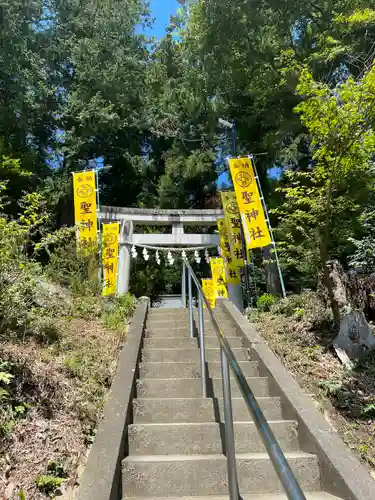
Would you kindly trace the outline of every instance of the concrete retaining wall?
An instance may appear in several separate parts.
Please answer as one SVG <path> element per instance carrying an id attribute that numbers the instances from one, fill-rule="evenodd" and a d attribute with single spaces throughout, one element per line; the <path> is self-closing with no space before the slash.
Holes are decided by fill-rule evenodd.
<path id="1" fill-rule="evenodd" d="M 76 498 L 80 500 L 119 500 L 121 496 L 121 461 L 127 452 L 127 426 L 132 420 L 132 400 L 135 393 L 137 375 L 149 304 L 149 299 L 140 299 L 130 326 L 126 342 L 120 354 L 116 374 L 103 410 L 103 418 L 100 422 L 95 440 L 89 454 L 87 464 L 80 480 L 80 484 Z"/>
<path id="2" fill-rule="evenodd" d="M 322 486 L 324 490 L 347 500 L 375 500 L 375 482 L 371 477 L 368 471 L 347 447 L 336 432 L 327 422 L 315 407 L 311 398 L 303 392 L 295 380 L 277 357 L 273 353 L 257 331 L 255 325 L 249 324 L 246 318 L 228 300 L 221 301 L 219 306 L 231 318 L 244 342 L 245 346 L 250 349 L 252 361 L 259 361 L 259 376 L 269 376 L 270 391 L 281 398 L 284 412 L 284 418 L 297 420 L 299 425 L 300 445 L 302 450 L 317 455 L 320 463 Z"/>

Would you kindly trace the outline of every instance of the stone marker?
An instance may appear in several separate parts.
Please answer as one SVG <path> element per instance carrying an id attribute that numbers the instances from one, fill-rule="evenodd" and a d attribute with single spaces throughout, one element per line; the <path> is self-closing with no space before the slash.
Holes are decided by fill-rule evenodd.
<path id="1" fill-rule="evenodd" d="M 345 355 L 341 356 L 341 351 L 344 351 L 350 359 L 354 359 L 364 354 L 375 347 L 375 338 L 369 325 L 366 320 L 364 313 L 360 311 L 353 311 L 341 317 L 340 326 L 340 331 L 333 344 L 336 351 L 340 359 L 344 364 L 348 364 Z"/>

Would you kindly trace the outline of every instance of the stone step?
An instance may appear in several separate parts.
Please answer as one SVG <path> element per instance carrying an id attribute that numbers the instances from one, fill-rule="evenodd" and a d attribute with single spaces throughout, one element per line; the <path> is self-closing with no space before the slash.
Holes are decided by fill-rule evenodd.
<path id="1" fill-rule="evenodd" d="M 214 401 L 210 398 L 159 398 L 138 398 L 133 400 L 133 417 L 134 423 L 157 423 L 180 422 L 215 422 Z"/>
<path id="2" fill-rule="evenodd" d="M 189 325 L 189 319 L 188 317 L 179 319 L 172 318 L 168 318 L 168 316 L 158 319 L 151 319 L 147 320 L 147 326 L 151 328 L 166 328 L 170 327 L 181 328 L 185 327 L 186 329 Z"/>
<path id="3" fill-rule="evenodd" d="M 269 381 L 267 377 L 261 377 L 246 377 L 247 382 L 250 388 L 256 397 L 266 397 L 270 396 L 269 389 Z M 218 398 L 222 397 L 222 378 L 212 378 L 213 392 L 214 397 Z M 238 397 L 242 395 L 242 394 L 238 385 L 233 378 L 231 381 L 231 393 L 233 397 Z"/>
<path id="4" fill-rule="evenodd" d="M 214 313 L 215 317 L 228 317 L 228 313 L 226 313 L 222 310 L 218 308 L 215 308 Z M 210 318 L 211 316 L 207 309 L 205 308 L 203 308 L 203 314 L 205 318 Z M 198 316 L 198 312 L 197 309 L 193 309 L 193 316 L 197 317 Z"/>
<path id="5" fill-rule="evenodd" d="M 148 362 L 140 363 L 140 378 L 151 379 L 164 378 L 162 379 L 173 378 L 200 378 L 200 366 L 199 361 L 189 363 L 179 362 Z"/>
<path id="6" fill-rule="evenodd" d="M 167 328 L 165 329 L 172 328 L 180 329 L 183 328 L 189 328 L 189 321 L 184 319 L 176 320 L 165 318 L 166 319 L 155 320 L 151 320 L 147 321 L 147 328 L 150 328 L 151 330 L 156 329 Z M 219 326 L 224 329 L 233 329 L 233 325 L 230 321 L 224 320 L 226 321 L 219 321 Z M 204 324 L 205 328 L 213 330 L 213 326 L 212 321 L 205 321 Z M 194 325 L 197 329 L 199 326 L 199 322 L 194 320 Z"/>
<path id="7" fill-rule="evenodd" d="M 137 500 L 228 500 L 228 496 L 206 495 L 208 496 L 180 497 L 137 497 Z M 265 494 L 241 494 L 241 500 L 288 500 L 288 497 L 284 494 L 272 494 L 269 493 Z M 337 497 L 325 492 L 319 491 L 313 492 L 305 492 L 306 500 L 342 500 Z M 129 500 L 135 499 L 130 498 L 126 497 Z M 125 497 L 122 498 L 125 500 Z"/>
<path id="8" fill-rule="evenodd" d="M 255 361 L 251 361 L 247 360 L 248 361 L 239 361 L 238 363 L 242 371 L 246 378 L 249 377 L 259 377 L 259 363 Z M 208 370 L 210 378 L 217 378 L 221 377 L 221 362 L 209 362 L 208 365 Z M 231 378 L 233 378 L 233 384 L 235 380 L 231 372 Z"/>
<path id="9" fill-rule="evenodd" d="M 232 325 L 233 327 L 233 321 L 227 317 L 225 316 L 219 316 L 215 315 L 216 320 L 219 324 L 220 326 L 221 324 Z M 213 323 L 213 319 L 212 321 L 211 317 L 204 317 L 203 322 L 204 320 L 204 325 L 212 325 Z M 196 324 L 198 325 L 199 323 L 199 317 L 197 316 L 193 316 L 193 318 Z"/>
<path id="10" fill-rule="evenodd" d="M 149 312 L 148 317 L 157 317 L 167 315 L 177 317 L 187 315 L 189 314 L 189 310 L 187 306 L 186 308 L 152 308 Z M 227 316 L 227 313 L 220 309 L 215 309 L 214 314 L 220 316 Z M 193 306 L 193 316 L 198 316 L 198 308 Z M 209 313 L 207 309 L 203 308 L 203 313 L 205 317 L 209 317 Z"/>
<path id="11" fill-rule="evenodd" d="M 176 338 L 164 337 L 159 337 L 155 338 L 145 338 L 144 343 L 144 347 L 167 348 L 189 348 L 198 346 L 198 342 L 196 338 L 192 339 L 189 337 L 180 337 Z M 215 336 L 205 336 L 205 347 L 219 347 L 219 339 Z M 233 337 L 227 337 L 228 342 L 232 348 L 242 348 L 242 339 L 237 336 Z"/>
<path id="12" fill-rule="evenodd" d="M 172 398 L 185 397 L 189 398 L 200 397 L 201 395 L 200 381 L 197 379 L 188 378 L 186 379 L 143 379 L 137 381 L 137 396 L 144 398 Z"/>
<path id="13" fill-rule="evenodd" d="M 221 328 L 224 333 L 224 335 L 228 337 L 239 336 L 237 332 L 237 329 L 231 326 L 226 325 L 221 323 L 219 323 L 220 328 Z M 211 336 L 215 336 L 216 335 L 216 331 L 213 326 L 209 325 L 205 325 L 204 328 L 205 335 Z"/>
<path id="14" fill-rule="evenodd" d="M 144 340 L 144 348 L 157 348 L 161 349 L 170 348 L 197 348 L 198 346 L 197 338 L 191 338 L 190 335 L 183 335 L 185 336 L 173 337 L 164 337 L 160 336 L 156 337 L 146 337 Z"/>
<path id="15" fill-rule="evenodd" d="M 129 426 L 129 455 L 179 455 L 220 454 L 224 453 L 224 424 L 214 423 L 195 423 L 133 424 Z M 266 451 L 256 426 L 253 422 L 234 423 L 236 453 L 262 453 Z M 297 422 L 291 421 L 269 421 L 270 426 L 279 444 L 284 452 L 299 451 Z"/>
<path id="16" fill-rule="evenodd" d="M 133 401 L 133 405 L 134 423 L 162 423 L 177 422 L 188 423 L 201 422 L 224 421 L 222 399 L 214 400 L 210 398 L 162 398 L 138 398 Z M 282 420 L 283 418 L 281 401 L 279 397 L 259 397 L 257 400 L 267 420 Z M 232 408 L 234 421 L 251 421 L 252 419 L 246 404 L 242 397 L 234 397 L 232 400 Z"/>
<path id="17" fill-rule="evenodd" d="M 175 316 L 186 314 L 188 314 L 188 308 L 166 308 L 158 307 L 160 308 L 155 307 L 157 308 L 151 308 L 149 311 L 148 315 L 152 317 L 155 316 L 163 315 L 167 314 Z"/>
<path id="18" fill-rule="evenodd" d="M 147 320 L 158 321 L 165 319 L 178 320 L 188 320 L 189 316 L 189 312 L 187 308 L 186 309 L 180 308 L 182 309 L 175 309 L 174 311 L 170 309 L 165 309 L 157 311 L 150 311 Z M 215 318 L 219 321 L 232 321 L 229 315 L 218 309 L 214 312 Z M 204 321 L 212 321 L 210 316 L 208 312 L 204 309 Z M 198 321 L 199 317 L 198 311 L 195 309 L 193 312 L 193 317 L 195 321 Z"/>
<path id="19" fill-rule="evenodd" d="M 201 391 L 200 380 L 191 378 L 171 379 L 142 379 L 137 381 L 137 397 L 150 398 L 192 398 L 201 396 Z M 269 396 L 268 378 L 264 377 L 248 377 L 247 381 L 255 396 L 264 397 Z M 222 391 L 222 383 L 221 378 L 212 379 L 214 394 L 217 397 L 221 397 Z M 236 383 L 232 383 L 232 396 L 241 396 L 239 388 Z"/>
<path id="20" fill-rule="evenodd" d="M 124 493 L 125 497 L 178 496 L 228 495 L 227 476 L 227 461 L 225 455 L 192 455 L 134 456 L 130 455 L 122 461 Z M 240 493 L 282 493 L 283 489 L 267 453 L 255 453 L 253 454 L 237 454 L 237 468 L 239 488 Z M 292 452 L 285 455 L 303 491 L 316 491 L 321 490 L 319 466 L 315 455 L 299 452 Z"/>
<path id="21" fill-rule="evenodd" d="M 178 328 L 168 328 L 170 329 L 162 328 L 154 328 L 156 327 L 151 328 L 147 325 L 145 337 L 148 338 L 156 338 L 160 337 L 164 338 L 168 337 L 172 337 L 172 338 L 176 337 L 191 338 L 190 336 L 189 327 L 187 326 L 182 327 Z"/>
<path id="22" fill-rule="evenodd" d="M 189 326 L 183 327 L 174 328 L 176 327 L 164 328 L 154 328 L 147 327 L 145 338 L 156 338 L 163 337 L 161 338 L 180 337 L 191 338 L 190 333 L 189 327 Z M 205 327 L 204 334 L 205 332 L 205 337 L 217 337 L 216 332 L 213 328 L 209 328 Z M 224 329 L 225 335 L 229 337 L 240 337 L 237 333 L 237 331 L 231 328 L 232 329 Z M 198 330 L 195 326 L 194 331 L 194 338 L 198 338 Z"/>
<path id="23" fill-rule="evenodd" d="M 233 322 L 229 319 L 225 317 L 216 317 L 216 320 L 220 326 L 221 325 L 223 324 L 233 326 Z M 206 326 L 210 326 L 214 324 L 213 320 L 210 318 L 204 318 L 204 325 Z M 196 325 L 199 325 L 199 317 L 195 317 L 193 318 Z"/>
<path id="24" fill-rule="evenodd" d="M 281 401 L 279 397 L 265 396 L 258 396 L 257 401 L 264 415 L 267 420 L 283 420 L 283 414 Z M 232 412 L 234 421 L 241 422 L 252 421 L 253 419 L 245 401 L 242 396 L 234 396 L 232 399 Z M 219 420 L 225 422 L 224 413 L 223 399 L 221 398 L 214 398 L 214 405 L 217 404 L 218 410 L 218 416 Z"/>
<path id="25" fill-rule="evenodd" d="M 185 348 L 169 349 L 145 348 L 142 352 L 142 361 L 165 362 L 192 362 L 199 361 L 199 349 L 195 348 L 183 349 Z M 220 361 L 220 348 L 205 348 L 206 359 L 208 362 L 213 361 L 217 362 Z M 249 357 L 247 351 L 241 347 L 232 349 L 237 361 L 246 361 Z"/>
<path id="26" fill-rule="evenodd" d="M 181 362 L 148 362 L 140 363 L 140 378 L 201 378 L 200 365 L 199 361 L 187 363 Z M 245 376 L 254 377 L 259 376 L 258 366 L 258 362 L 246 361 L 241 361 L 239 364 Z M 209 377 L 221 377 L 221 363 L 210 362 L 208 366 Z"/>

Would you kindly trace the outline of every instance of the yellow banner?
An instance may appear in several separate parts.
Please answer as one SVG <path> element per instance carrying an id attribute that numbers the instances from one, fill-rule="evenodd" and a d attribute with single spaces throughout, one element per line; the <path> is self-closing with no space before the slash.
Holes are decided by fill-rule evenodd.
<path id="1" fill-rule="evenodd" d="M 115 295 L 117 291 L 117 278 L 118 258 L 119 236 L 119 222 L 113 223 L 104 223 L 102 226 L 102 254 L 103 276 L 103 287 L 102 296 L 108 296 Z"/>
<path id="2" fill-rule="evenodd" d="M 229 231 L 228 231 L 226 226 L 225 219 L 221 218 L 217 222 L 220 241 L 221 255 L 224 259 L 227 282 L 230 284 L 240 284 L 240 276 L 238 267 L 233 262 L 231 251 Z"/>
<path id="3" fill-rule="evenodd" d="M 268 226 L 266 221 L 252 162 L 248 156 L 244 158 L 235 158 L 229 160 L 229 164 L 236 195 L 238 205 L 241 215 L 247 249 L 249 249 L 268 246 L 271 242 Z"/>
<path id="4" fill-rule="evenodd" d="M 214 285 L 214 293 L 216 298 L 220 297 L 223 298 L 228 298 L 228 294 L 226 284 L 226 279 L 225 275 L 224 262 L 223 258 L 211 258 L 210 261 L 213 285 Z"/>
<path id="5" fill-rule="evenodd" d="M 216 302 L 215 294 L 214 291 L 213 280 L 211 279 L 202 279 L 202 289 L 204 294 L 206 298 L 210 304 L 211 308 L 215 308 Z M 202 305 L 205 307 L 205 304 Z"/>
<path id="6" fill-rule="evenodd" d="M 221 192 L 222 203 L 223 205 L 226 226 L 229 235 L 231 252 L 231 259 L 227 259 L 228 264 L 232 265 L 234 270 L 236 271 L 239 276 L 240 270 L 244 265 L 241 237 L 241 220 L 234 191 Z"/>
<path id="7" fill-rule="evenodd" d="M 224 259 L 231 256 L 229 239 L 229 235 L 227 230 L 226 227 L 224 218 L 219 218 L 217 221 L 219 237 L 220 243 L 221 255 Z"/>
<path id="8" fill-rule="evenodd" d="M 85 252 L 96 251 L 98 246 L 97 215 L 96 190 L 95 171 L 73 172 L 74 207 L 75 219 L 75 224 L 77 228 L 77 247 Z"/>

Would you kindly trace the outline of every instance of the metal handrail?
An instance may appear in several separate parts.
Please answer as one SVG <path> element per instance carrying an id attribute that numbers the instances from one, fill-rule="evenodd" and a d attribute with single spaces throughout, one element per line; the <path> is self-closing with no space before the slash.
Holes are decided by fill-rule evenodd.
<path id="1" fill-rule="evenodd" d="M 252 391 L 249 386 L 228 342 L 216 319 L 209 302 L 204 294 L 200 283 L 187 259 L 182 260 L 188 271 L 189 289 L 189 318 L 192 318 L 192 301 L 191 278 L 194 282 L 198 291 L 199 320 L 200 326 L 199 332 L 201 356 L 202 395 L 206 398 L 206 375 L 204 345 L 204 330 L 202 298 L 209 313 L 217 336 L 220 343 L 222 368 L 226 444 L 228 475 L 228 483 L 231 500 L 238 500 L 239 496 L 236 468 L 235 449 L 229 372 L 228 363 L 238 384 L 242 395 L 252 416 L 276 472 L 289 500 L 307 500 L 288 463 Z M 192 325 L 191 323 L 191 334 L 193 337 Z"/>

